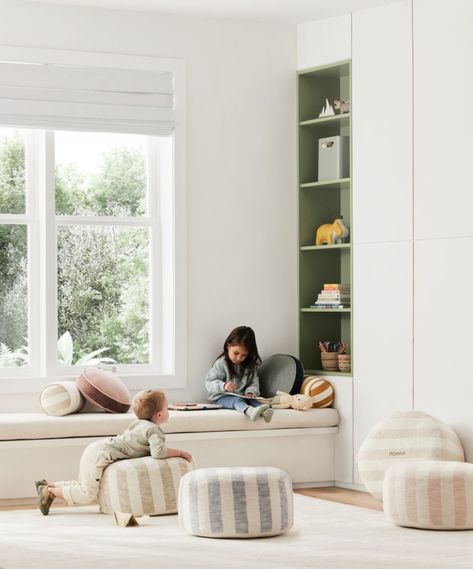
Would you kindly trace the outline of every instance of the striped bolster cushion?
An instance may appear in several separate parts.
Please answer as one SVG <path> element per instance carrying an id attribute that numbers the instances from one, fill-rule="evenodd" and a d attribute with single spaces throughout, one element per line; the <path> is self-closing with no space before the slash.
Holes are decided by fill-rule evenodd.
<path id="1" fill-rule="evenodd" d="M 85 401 L 74 381 L 64 381 L 49 384 L 43 389 L 40 395 L 40 404 L 42 409 L 46 414 L 54 416 L 62 416 L 77 412 L 84 406 Z"/>
<path id="2" fill-rule="evenodd" d="M 382 493 L 383 481 L 386 470 L 396 461 L 417 459 L 436 460 L 464 461 L 464 453 L 462 445 L 457 435 L 450 426 L 435 418 L 421 411 L 398 412 L 376 425 L 366 438 L 360 448 L 357 457 L 357 464 L 360 476 L 367 490 L 377 498 L 382 499 Z"/>
<path id="3" fill-rule="evenodd" d="M 176 513 L 178 490 L 181 477 L 196 466 L 179 457 L 175 457 L 167 459 L 157 459 L 149 457 L 122 460 L 112 464 L 105 469 L 101 484 L 98 499 L 101 513 L 125 512 L 137 515 L 156 515 Z"/>
<path id="4" fill-rule="evenodd" d="M 245 538 L 278 535 L 290 529 L 293 523 L 293 504 L 292 483 L 290 477 L 286 472 L 274 467 L 237 467 L 233 468 L 211 468 L 199 469 L 187 474 L 182 478 L 179 493 L 179 518 L 181 527 L 190 534 L 206 537 L 221 538 Z"/>
<path id="5" fill-rule="evenodd" d="M 448 530 L 473 529 L 473 464 L 449 461 L 407 461 L 397 463 L 389 468 L 385 476 L 383 488 L 383 506 L 386 516 L 397 525 L 427 529 Z"/>

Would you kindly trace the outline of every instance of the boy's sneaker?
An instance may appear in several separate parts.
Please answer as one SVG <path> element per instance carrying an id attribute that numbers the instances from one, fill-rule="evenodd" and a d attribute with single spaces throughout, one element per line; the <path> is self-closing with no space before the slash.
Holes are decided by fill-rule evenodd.
<path id="1" fill-rule="evenodd" d="M 42 485 L 35 483 L 37 485 L 38 501 L 38 505 L 40 510 L 43 515 L 48 515 L 51 505 L 55 498 L 55 496 L 49 489 L 47 485 Z M 36 482 L 41 482 L 40 480 Z"/>
<path id="2" fill-rule="evenodd" d="M 45 486 L 44 485 L 48 486 L 48 483 L 46 479 L 41 479 L 43 480 L 39 480 L 35 481 L 36 491 L 38 495 L 39 493 L 41 486 Z"/>

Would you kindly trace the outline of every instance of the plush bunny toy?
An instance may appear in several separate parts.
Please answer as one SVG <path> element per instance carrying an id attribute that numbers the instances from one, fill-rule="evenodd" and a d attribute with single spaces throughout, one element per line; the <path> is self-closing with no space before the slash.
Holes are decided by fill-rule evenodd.
<path id="1" fill-rule="evenodd" d="M 273 399 L 271 403 L 271 407 L 275 409 L 282 409 L 291 408 L 297 410 L 307 410 L 311 408 L 313 403 L 311 397 L 306 395 L 300 394 L 291 395 L 287 393 L 281 391 L 277 391 L 276 395 Z"/>

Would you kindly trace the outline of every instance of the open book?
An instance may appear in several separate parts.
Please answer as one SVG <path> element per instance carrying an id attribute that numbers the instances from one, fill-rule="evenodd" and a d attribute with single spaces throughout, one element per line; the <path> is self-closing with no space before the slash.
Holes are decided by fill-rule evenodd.
<path id="1" fill-rule="evenodd" d="M 188 411 L 205 410 L 218 409 L 222 408 L 220 405 L 211 403 L 177 403 L 173 404 L 169 404 L 167 408 L 171 410 Z"/>

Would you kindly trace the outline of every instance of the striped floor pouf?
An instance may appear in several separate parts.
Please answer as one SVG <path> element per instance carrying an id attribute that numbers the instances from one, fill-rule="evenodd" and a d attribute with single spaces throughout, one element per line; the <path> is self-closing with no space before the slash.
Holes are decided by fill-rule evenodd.
<path id="1" fill-rule="evenodd" d="M 382 499 L 382 492 L 384 476 L 388 468 L 399 460 L 413 460 L 420 459 L 431 460 L 464 461 L 464 453 L 461 441 L 450 426 L 422 411 L 404 411 L 396 413 L 377 424 L 367 436 L 360 448 L 357 457 L 358 470 L 362 481 L 368 491 L 378 499 Z"/>
<path id="2" fill-rule="evenodd" d="M 447 530 L 454 530 L 473 529 L 473 464 L 461 462 L 447 461 L 405 461 L 391 466 L 386 473 L 383 486 L 383 506 L 386 516 L 397 525 L 424 529 Z"/>
<path id="3" fill-rule="evenodd" d="M 195 465 L 179 457 L 175 457 L 167 459 L 157 459 L 150 457 L 123 460 L 113 463 L 105 469 L 98 497 L 100 512 L 109 514 L 115 512 L 131 513 L 135 515 L 156 515 L 176 513 L 179 484 L 182 476 L 194 469 Z"/>
<path id="4" fill-rule="evenodd" d="M 219 538 L 249 538 L 278 535 L 290 529 L 293 524 L 293 495 L 291 478 L 285 471 L 272 467 L 227 467 L 198 469 L 185 475 L 181 480 L 179 492 L 179 518 L 181 527 L 190 534 L 204 537 Z"/>

